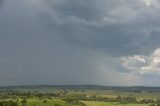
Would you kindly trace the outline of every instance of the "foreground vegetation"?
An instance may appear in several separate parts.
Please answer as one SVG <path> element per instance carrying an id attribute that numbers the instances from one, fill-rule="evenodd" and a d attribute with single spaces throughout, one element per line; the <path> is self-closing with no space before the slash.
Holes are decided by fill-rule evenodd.
<path id="1" fill-rule="evenodd" d="M 0 106 L 160 106 L 160 93 L 159 88 L 142 88 L 131 89 L 127 88 L 105 88 L 101 87 L 99 88 L 95 87 L 97 88 L 91 87 L 42 87 L 44 88 L 38 87 L 32 87 L 26 88 L 28 87 L 19 88 L 15 87 L 7 88 L 0 89 Z"/>

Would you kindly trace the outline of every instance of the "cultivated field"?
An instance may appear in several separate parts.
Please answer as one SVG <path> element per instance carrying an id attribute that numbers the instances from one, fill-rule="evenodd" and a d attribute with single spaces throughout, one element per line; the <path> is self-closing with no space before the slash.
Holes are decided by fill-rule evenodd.
<path id="1" fill-rule="evenodd" d="M 0 106 L 160 106 L 160 89 L 158 88 L 137 87 L 113 87 L 93 86 L 37 86 L 35 87 L 32 86 L 28 87 L 8 87 L 0 88 Z"/>

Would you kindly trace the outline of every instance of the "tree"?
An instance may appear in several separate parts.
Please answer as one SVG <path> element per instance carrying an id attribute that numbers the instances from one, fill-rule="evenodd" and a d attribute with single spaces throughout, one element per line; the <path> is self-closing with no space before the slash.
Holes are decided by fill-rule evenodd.
<path id="1" fill-rule="evenodd" d="M 22 106 L 26 106 L 27 101 L 28 100 L 24 99 L 21 101 L 22 105 Z"/>
<path id="2" fill-rule="evenodd" d="M 47 100 L 42 101 L 45 103 L 47 103 Z"/>
<path id="3" fill-rule="evenodd" d="M 60 106 L 62 105 L 57 103 L 55 104 L 53 105 L 55 106 Z"/>

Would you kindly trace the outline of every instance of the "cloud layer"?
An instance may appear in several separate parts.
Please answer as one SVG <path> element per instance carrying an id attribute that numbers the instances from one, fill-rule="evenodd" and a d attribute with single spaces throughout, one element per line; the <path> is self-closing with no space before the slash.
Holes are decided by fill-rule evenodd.
<path id="1" fill-rule="evenodd" d="M 0 0 L 0 9 L 1 7 L 1 6 L 3 2 L 3 0 Z"/>
<path id="2" fill-rule="evenodd" d="M 160 86 L 160 57 L 160 33 L 159 29 L 160 25 L 160 13 L 159 15 L 160 7 L 159 0 L 9 0 L 3 3 L 0 13 L 0 81 L 0 85 L 10 85 L 55 84 L 87 84 L 110 85 L 116 85 L 120 86 L 125 85 L 129 86 L 134 85 Z M 2 5 L 2 0 L 0 2 Z"/>
<path id="3" fill-rule="evenodd" d="M 52 1 L 46 0 L 45 1 L 41 0 L 35 0 L 35 3 L 38 3 L 37 8 L 38 6 L 39 14 L 49 25 L 54 30 L 58 31 L 59 35 L 63 36 L 64 39 L 68 41 L 76 44 L 107 51 L 108 54 L 117 55 L 128 55 L 144 53 L 148 54 L 159 46 L 159 40 L 156 38 L 159 38 L 158 33 L 159 35 L 159 27 L 160 23 L 157 21 L 160 17 L 159 13 L 160 9 L 159 4 L 159 0 L 136 0 L 132 1 L 128 0 L 100 0 L 102 1 L 96 0 L 83 0 L 79 1 L 71 0 L 56 0 Z M 158 40 L 151 40 L 156 39 Z"/>

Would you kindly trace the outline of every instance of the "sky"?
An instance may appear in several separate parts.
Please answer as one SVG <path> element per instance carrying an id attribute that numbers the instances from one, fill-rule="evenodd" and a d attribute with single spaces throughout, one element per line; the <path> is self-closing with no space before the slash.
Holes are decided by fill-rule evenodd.
<path id="1" fill-rule="evenodd" d="M 160 0 L 0 0 L 0 86 L 17 85 L 79 85 L 83 84 L 113 86 L 160 86 L 160 13 L 159 15 L 160 8 Z"/>

